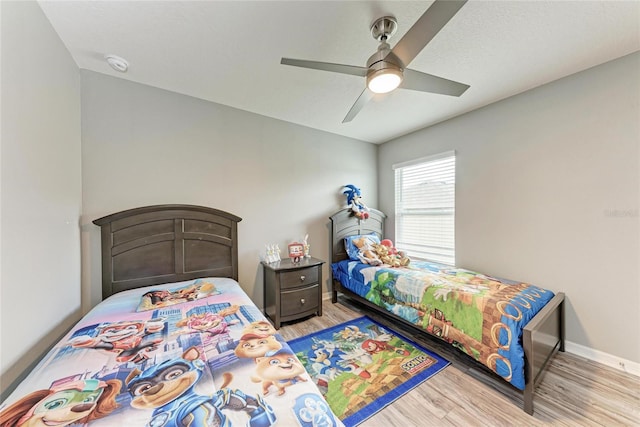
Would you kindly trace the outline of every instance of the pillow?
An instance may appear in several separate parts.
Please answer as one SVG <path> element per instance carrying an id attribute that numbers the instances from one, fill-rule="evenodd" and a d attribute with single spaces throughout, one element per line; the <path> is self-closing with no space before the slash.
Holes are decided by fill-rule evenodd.
<path id="1" fill-rule="evenodd" d="M 192 283 L 171 289 L 154 289 L 142 295 L 140 303 L 137 309 L 138 312 L 143 311 L 152 310 L 186 302 L 201 299 L 213 295 L 219 294 L 214 284 L 210 282 L 198 279 Z"/>
<path id="2" fill-rule="evenodd" d="M 351 260 L 360 261 L 359 254 L 360 251 L 359 246 L 367 245 L 369 246 L 380 243 L 380 239 L 377 234 L 373 233 L 365 235 L 356 235 L 347 237 L 344 239 L 345 245 L 345 249 L 348 255 Z M 364 239 L 366 240 L 359 240 Z"/>

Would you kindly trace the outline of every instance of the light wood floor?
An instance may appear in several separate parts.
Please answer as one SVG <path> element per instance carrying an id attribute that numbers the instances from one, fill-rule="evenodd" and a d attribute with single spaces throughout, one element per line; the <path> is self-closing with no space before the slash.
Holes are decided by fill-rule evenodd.
<path id="1" fill-rule="evenodd" d="M 535 394 L 534 401 L 534 415 L 530 416 L 522 410 L 522 398 L 510 386 L 486 377 L 486 373 L 477 373 L 477 365 L 464 356 L 429 340 L 412 337 L 425 347 L 437 352 L 453 363 L 448 367 L 360 425 L 365 427 L 384 426 L 541 426 L 545 425 L 566 426 L 640 426 L 640 378 L 602 365 L 569 353 L 557 353 Z M 365 311 L 341 297 L 342 303 L 334 304 L 324 300 L 322 317 L 312 317 L 299 322 L 284 324 L 279 331 L 287 341 L 363 315 Z M 395 326 L 384 318 L 365 313 L 391 329 Z"/>

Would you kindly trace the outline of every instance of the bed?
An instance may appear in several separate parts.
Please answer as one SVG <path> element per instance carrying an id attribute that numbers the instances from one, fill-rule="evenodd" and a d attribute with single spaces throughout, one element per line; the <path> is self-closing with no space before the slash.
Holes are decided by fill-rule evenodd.
<path id="1" fill-rule="evenodd" d="M 491 377 L 508 384 L 507 388 L 521 393 L 525 412 L 533 414 L 533 394 L 535 387 L 541 380 L 550 360 L 557 351 L 564 351 L 564 295 L 531 285 L 488 276 L 476 272 L 435 263 L 412 260 L 406 268 L 370 262 L 364 250 L 378 244 L 384 237 L 385 214 L 375 209 L 369 209 L 369 218 L 362 220 L 352 215 L 349 209 L 343 209 L 331 216 L 331 267 L 333 280 L 332 301 L 336 304 L 339 292 L 368 309 L 439 345 L 444 341 L 467 359 L 482 365 Z"/>
<path id="2" fill-rule="evenodd" d="M 258 427 L 274 425 L 343 425 L 329 409 L 322 396 L 290 348 L 238 284 L 237 225 L 241 218 L 216 209 L 189 205 L 158 205 L 119 212 L 93 221 L 101 227 L 103 301 L 83 317 L 46 355 L 0 406 L 0 426 L 64 425 L 119 426 L 215 426 L 244 425 Z"/>

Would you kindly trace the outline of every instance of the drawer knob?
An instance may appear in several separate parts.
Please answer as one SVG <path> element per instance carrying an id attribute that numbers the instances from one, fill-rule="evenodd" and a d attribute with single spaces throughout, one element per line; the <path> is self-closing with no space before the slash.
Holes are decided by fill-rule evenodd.
<path id="1" fill-rule="evenodd" d="M 302 275 L 301 274 L 300 279 L 301 282 L 305 280 L 306 278 L 306 276 Z"/>
<path id="2" fill-rule="evenodd" d="M 306 301 L 305 300 L 304 298 L 301 298 L 300 302 L 304 305 Z"/>

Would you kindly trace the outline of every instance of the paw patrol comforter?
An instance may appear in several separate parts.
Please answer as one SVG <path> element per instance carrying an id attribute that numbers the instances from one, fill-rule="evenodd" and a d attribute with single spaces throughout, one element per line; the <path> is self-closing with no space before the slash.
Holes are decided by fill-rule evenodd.
<path id="1" fill-rule="evenodd" d="M 93 309 L 55 346 L 0 407 L 0 426 L 16 427 L 81 425 L 100 426 L 273 426 L 338 426 L 343 425 L 333 414 L 302 365 L 285 342 L 234 280 L 223 278 L 207 278 L 128 291 L 111 296 Z"/>
<path id="2" fill-rule="evenodd" d="M 450 343 L 491 369 L 518 389 L 523 390 L 525 386 L 524 365 L 524 352 L 521 342 L 524 327 L 554 296 L 553 292 L 529 284 L 491 277 L 472 271 L 429 262 L 412 261 L 409 267 L 393 268 L 384 265 L 375 267 L 354 260 L 345 260 L 332 265 L 333 277 L 348 289 L 432 335 Z"/>

